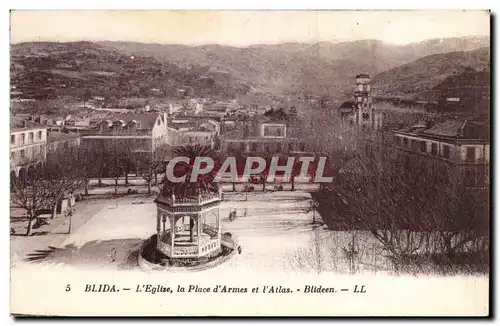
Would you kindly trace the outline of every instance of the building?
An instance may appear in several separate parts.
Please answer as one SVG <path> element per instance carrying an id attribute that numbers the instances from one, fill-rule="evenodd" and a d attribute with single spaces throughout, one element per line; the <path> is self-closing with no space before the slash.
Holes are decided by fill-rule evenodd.
<path id="1" fill-rule="evenodd" d="M 220 129 L 219 123 L 213 120 L 194 116 L 195 117 L 183 117 L 172 120 L 168 127 L 169 131 L 169 135 L 168 144 L 173 147 L 185 145 L 193 145 L 197 144 L 214 148 L 219 137 Z"/>
<path id="2" fill-rule="evenodd" d="M 376 111 L 372 98 L 371 91 L 371 77 L 367 74 L 360 74 L 356 76 L 356 88 L 354 92 L 354 100 L 350 101 L 345 101 L 339 108 L 341 119 L 350 123 L 353 124 L 359 125 L 365 128 L 367 127 L 374 130 L 379 130 L 382 128 L 383 114 Z"/>
<path id="3" fill-rule="evenodd" d="M 221 151 L 228 153 L 254 153 L 266 156 L 271 156 L 276 153 L 281 153 L 285 154 L 295 152 L 305 151 L 305 144 L 299 139 L 288 135 L 288 131 L 289 125 L 288 121 L 273 117 L 263 116 L 258 116 L 243 120 L 236 121 L 232 127 L 225 126 L 224 131 L 221 135 Z"/>
<path id="4" fill-rule="evenodd" d="M 453 169 L 457 174 L 465 188 L 474 189 L 487 189 L 489 186 L 489 168 L 490 146 L 489 125 L 486 123 L 463 119 L 450 119 L 438 124 L 427 123 L 423 122 L 407 128 L 393 131 L 394 141 L 395 145 L 404 152 L 409 153 L 417 154 L 434 161 L 442 163 L 448 168 Z"/>
<path id="5" fill-rule="evenodd" d="M 82 138 L 81 142 L 93 145 L 97 145 L 118 140 L 123 141 L 137 152 L 141 152 L 152 153 L 158 148 L 168 143 L 167 113 L 158 114 L 154 113 L 130 114 L 116 114 L 102 119 L 94 123 L 95 128 L 81 131 Z"/>
<path id="6" fill-rule="evenodd" d="M 44 126 L 27 120 L 21 119 L 17 117 L 13 117 L 11 121 L 10 152 L 10 161 L 11 179 L 18 177 L 26 177 L 29 169 L 34 168 L 45 160 L 46 156 L 47 132 L 47 128 Z"/>
<path id="7" fill-rule="evenodd" d="M 232 101 L 227 101 L 229 102 L 220 102 L 209 104 L 204 105 L 203 110 L 208 116 L 218 118 L 222 118 L 229 115 L 233 114 L 237 111 L 239 107 L 236 103 Z"/>
<path id="8" fill-rule="evenodd" d="M 193 114 L 197 115 L 203 112 L 203 104 L 199 103 L 197 100 L 193 99 L 189 99 L 186 104 L 184 111 L 184 112 Z"/>
<path id="9" fill-rule="evenodd" d="M 81 139 L 81 135 L 78 133 L 70 132 L 66 132 L 50 131 L 47 135 L 47 154 L 60 148 L 76 147 L 80 146 Z"/>

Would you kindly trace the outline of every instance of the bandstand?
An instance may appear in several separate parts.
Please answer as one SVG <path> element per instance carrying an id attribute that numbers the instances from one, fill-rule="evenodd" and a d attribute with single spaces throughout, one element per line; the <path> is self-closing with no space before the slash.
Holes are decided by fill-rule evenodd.
<path id="1" fill-rule="evenodd" d="M 217 192 L 213 191 L 204 193 L 196 196 L 184 197 L 176 197 L 175 195 L 165 196 L 161 195 L 156 199 L 157 209 L 157 250 L 170 258 L 199 258 L 218 253 L 221 249 L 221 225 L 219 215 L 219 206 L 222 199 L 222 195 L 221 191 Z"/>

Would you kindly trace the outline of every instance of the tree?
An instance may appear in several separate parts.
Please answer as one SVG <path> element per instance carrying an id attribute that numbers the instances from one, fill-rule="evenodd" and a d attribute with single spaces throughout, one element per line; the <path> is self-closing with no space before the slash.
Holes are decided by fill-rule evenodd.
<path id="1" fill-rule="evenodd" d="M 161 146 L 156 148 L 154 152 L 138 156 L 135 162 L 137 166 L 138 174 L 147 182 L 148 190 L 148 194 L 151 194 L 151 184 L 153 179 L 157 180 L 157 175 L 159 170 L 166 161 L 168 150 L 168 146 Z"/>
<path id="2" fill-rule="evenodd" d="M 422 155 L 404 155 L 377 132 L 363 131 L 356 127 L 345 124 L 329 112 L 316 111 L 297 122 L 299 127 L 291 129 L 291 136 L 304 139 L 311 151 L 328 156 L 327 167 L 334 180 L 328 187 L 331 191 L 326 192 L 321 200 L 325 203 L 331 203 L 331 210 L 340 216 L 341 224 L 349 231 L 363 230 L 368 231 L 396 270 L 404 267 L 421 268 L 437 257 L 444 257 L 445 261 L 464 261 L 463 255 L 478 252 L 485 252 L 489 247 L 488 209 L 489 205 L 487 195 L 479 194 L 465 190 L 460 180 L 460 173 L 455 167 L 448 165 L 439 167 L 432 163 L 440 160 L 428 160 Z M 392 124 L 397 125 L 406 121 L 395 116 Z"/>
<path id="3" fill-rule="evenodd" d="M 85 142 L 79 146 L 79 156 L 80 160 L 79 165 L 81 169 L 80 171 L 83 179 L 84 193 L 87 197 L 88 193 L 88 187 L 90 179 L 96 175 L 96 172 L 100 177 L 100 166 L 101 166 L 99 153 L 100 149 L 99 147 L 95 148 L 88 142 Z M 101 180 L 99 176 L 99 183 Z"/>
<path id="4" fill-rule="evenodd" d="M 114 190 L 115 196 L 118 192 L 118 182 L 121 176 L 127 173 L 131 158 L 136 154 L 134 152 L 136 148 L 131 142 L 126 139 L 117 139 L 115 138 L 105 143 L 105 152 L 107 155 L 107 166 L 109 170 L 110 176 L 114 178 L 115 182 Z"/>
<path id="5" fill-rule="evenodd" d="M 47 158 L 44 165 L 45 175 L 51 187 L 52 193 L 52 218 L 54 218 L 56 214 L 57 205 L 66 195 L 74 193 L 84 185 L 87 179 L 86 170 L 86 166 L 90 163 L 87 159 L 87 152 L 77 147 L 71 146 L 61 146 L 47 153 Z"/>
<path id="6" fill-rule="evenodd" d="M 152 156 L 153 155 L 144 155 L 139 158 L 137 164 L 138 171 L 140 176 L 147 182 L 148 191 L 148 195 L 152 194 L 151 193 L 151 183 L 154 178 L 156 173 L 155 170 L 156 169 L 155 165 L 155 161 Z"/>
<path id="7" fill-rule="evenodd" d="M 336 181 L 331 186 L 345 204 L 339 211 L 351 230 L 359 229 L 368 230 L 378 242 L 397 271 L 403 268 L 409 268 L 413 271 L 431 265 L 433 260 L 444 256 L 449 263 L 456 260 L 457 254 L 482 248 L 487 237 L 487 219 L 478 217 L 477 201 L 472 196 L 464 194 L 458 176 L 452 167 L 440 168 L 420 155 L 408 156 L 391 147 L 380 144 L 372 144 L 359 153 L 344 166 Z"/>
<path id="8" fill-rule="evenodd" d="M 11 194 L 12 193 L 11 199 L 15 205 L 25 210 L 28 220 L 27 231 L 26 235 L 29 236 L 32 234 L 33 221 L 41 214 L 42 210 L 48 209 L 53 201 L 53 190 L 51 186 L 51 182 L 47 179 L 43 169 L 39 168 L 34 170 L 28 178 L 15 178 L 12 182 Z"/>

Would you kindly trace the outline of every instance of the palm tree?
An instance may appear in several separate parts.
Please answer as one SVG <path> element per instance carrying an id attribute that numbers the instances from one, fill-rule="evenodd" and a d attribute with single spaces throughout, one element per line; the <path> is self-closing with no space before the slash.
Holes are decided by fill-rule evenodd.
<path id="1" fill-rule="evenodd" d="M 178 198 L 181 197 L 193 197 L 203 193 L 218 192 L 218 184 L 213 181 L 220 167 L 219 160 L 218 158 L 210 147 L 198 145 L 186 145 L 175 149 L 173 152 L 174 156 L 181 156 L 189 158 L 189 163 L 180 162 L 175 165 L 173 173 L 176 177 L 185 177 L 184 182 L 173 182 L 165 176 L 162 182 L 162 195 L 167 196 L 173 195 Z M 198 157 L 208 157 L 214 160 L 214 168 L 206 174 L 198 176 L 196 182 L 191 182 L 191 177 L 193 173 L 195 159 Z"/>

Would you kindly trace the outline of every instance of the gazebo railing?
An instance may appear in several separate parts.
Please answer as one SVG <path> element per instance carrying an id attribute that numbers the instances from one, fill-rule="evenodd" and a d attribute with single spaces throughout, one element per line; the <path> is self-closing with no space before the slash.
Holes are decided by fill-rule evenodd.
<path id="1" fill-rule="evenodd" d="M 208 194 L 201 194 L 196 197 L 175 197 L 175 195 L 170 196 L 165 198 L 165 200 L 169 205 L 174 206 L 185 206 L 202 205 L 216 201 L 221 200 L 223 194 L 219 193 L 212 193 Z"/>
<path id="2" fill-rule="evenodd" d="M 203 256 L 220 249 L 220 239 L 212 239 L 204 243 L 199 246 L 175 246 L 172 248 L 170 243 L 167 243 L 162 241 L 158 242 L 158 249 L 168 256 L 175 258 L 192 257 L 196 257 Z"/>

